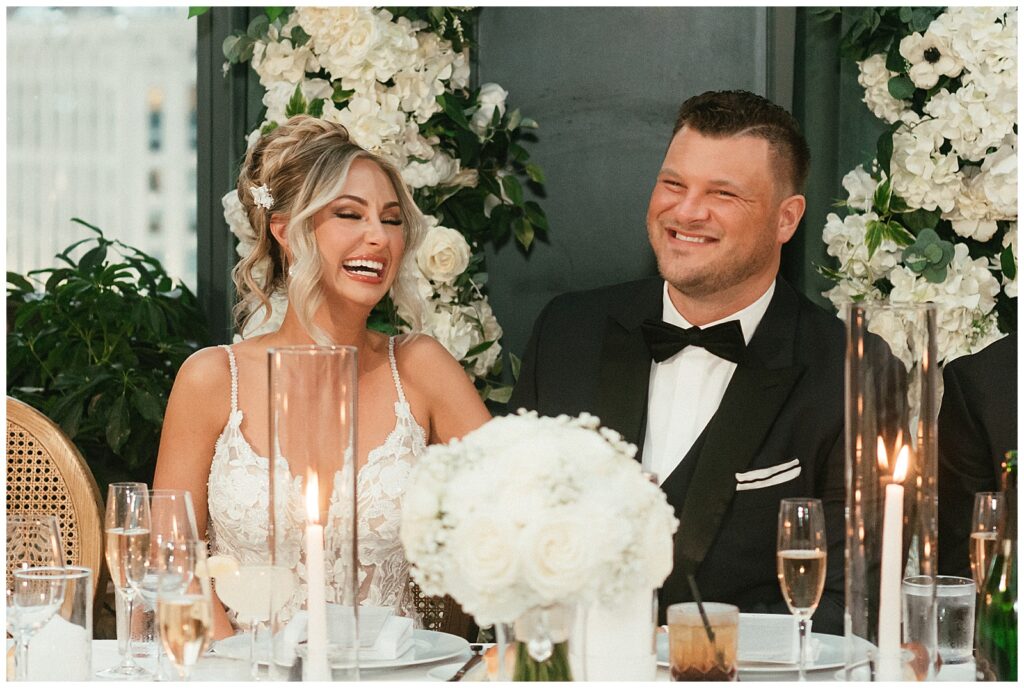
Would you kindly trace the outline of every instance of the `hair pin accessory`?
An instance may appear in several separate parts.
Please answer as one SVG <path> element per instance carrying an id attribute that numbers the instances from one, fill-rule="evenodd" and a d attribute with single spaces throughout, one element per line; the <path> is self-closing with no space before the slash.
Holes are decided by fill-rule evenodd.
<path id="1" fill-rule="evenodd" d="M 252 195 L 255 204 L 268 210 L 272 208 L 274 203 L 274 199 L 270 193 L 270 191 L 266 184 L 264 184 L 258 187 L 250 187 L 250 191 Z"/>

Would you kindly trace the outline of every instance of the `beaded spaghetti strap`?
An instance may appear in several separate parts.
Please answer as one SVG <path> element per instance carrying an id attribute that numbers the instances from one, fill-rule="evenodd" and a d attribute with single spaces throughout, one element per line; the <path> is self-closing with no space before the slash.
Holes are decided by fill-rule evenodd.
<path id="1" fill-rule="evenodd" d="M 400 404 L 401 403 L 406 403 L 406 399 L 398 372 L 396 359 L 394 349 L 395 337 L 389 337 L 388 353 L 393 380 L 395 384 Z"/>
<path id="2" fill-rule="evenodd" d="M 229 361 L 231 376 L 231 408 L 233 413 L 238 412 L 238 384 L 236 360 L 230 345 L 220 345 L 227 353 Z"/>

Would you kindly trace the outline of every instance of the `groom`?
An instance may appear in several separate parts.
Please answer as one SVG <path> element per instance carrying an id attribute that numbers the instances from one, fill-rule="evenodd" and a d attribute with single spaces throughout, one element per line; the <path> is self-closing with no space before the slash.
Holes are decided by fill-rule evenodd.
<path id="1" fill-rule="evenodd" d="M 660 592 L 660 617 L 670 603 L 692 600 L 687 575 L 693 574 L 703 600 L 733 603 L 745 612 L 788 613 L 776 575 L 776 538 L 779 501 L 786 497 L 818 497 L 824 504 L 829 557 L 825 591 L 814 618 L 816 631 L 842 634 L 844 510 L 843 441 L 844 328 L 837 318 L 814 305 L 778 276 L 781 246 L 793 236 L 806 207 L 802 192 L 809 165 L 809 150 L 793 116 L 762 97 L 744 91 L 706 92 L 683 103 L 649 202 L 646 230 L 662 276 L 553 298 L 537 319 L 510 408 L 527 407 L 546 415 L 592 413 L 639 447 L 643 468 L 656 474 L 681 523 L 674 542 L 674 568 Z"/>

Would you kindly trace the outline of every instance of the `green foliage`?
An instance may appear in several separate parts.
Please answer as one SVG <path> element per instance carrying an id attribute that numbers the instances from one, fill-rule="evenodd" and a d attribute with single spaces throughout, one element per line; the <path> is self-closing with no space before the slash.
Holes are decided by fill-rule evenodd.
<path id="1" fill-rule="evenodd" d="M 924 32 L 933 19 L 943 12 L 943 7 L 868 7 L 864 8 L 843 8 L 841 12 L 855 18 L 840 45 L 840 52 L 843 57 L 859 61 L 878 53 L 888 53 L 892 45 L 897 46 L 902 38 L 915 32 Z"/>
<path id="2" fill-rule="evenodd" d="M 74 243 L 57 255 L 58 267 L 31 271 L 25 275 L 7 272 L 7 393 L 33 406 L 58 423 L 81 450 L 101 486 L 120 480 L 151 481 L 165 406 L 175 374 L 185 359 L 208 339 L 196 298 L 183 283 L 173 281 L 156 259 L 119 241 L 107 239 L 100 229 L 76 218 L 72 219 L 96 234 Z"/>
<path id="3" fill-rule="evenodd" d="M 191 19 L 190 18 L 202 15 L 206 13 L 210 10 L 210 7 L 189 6 L 187 18 Z"/>
<path id="4" fill-rule="evenodd" d="M 903 251 L 903 261 L 906 266 L 916 273 L 921 275 L 928 281 L 934 283 L 941 283 L 946 279 L 947 269 L 954 255 L 954 246 L 951 242 L 942 240 L 933 229 L 925 229 L 920 232 L 915 242 Z"/>

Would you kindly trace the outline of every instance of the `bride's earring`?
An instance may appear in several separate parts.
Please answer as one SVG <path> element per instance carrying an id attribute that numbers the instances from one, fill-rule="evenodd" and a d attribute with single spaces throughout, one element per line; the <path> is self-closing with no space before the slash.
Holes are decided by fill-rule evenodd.
<path id="1" fill-rule="evenodd" d="M 289 278 L 293 278 L 295 276 L 296 272 L 296 268 L 295 264 L 293 264 L 288 267 L 287 272 Z"/>

